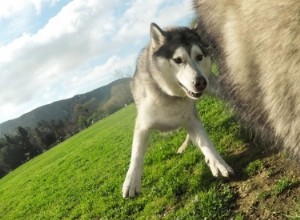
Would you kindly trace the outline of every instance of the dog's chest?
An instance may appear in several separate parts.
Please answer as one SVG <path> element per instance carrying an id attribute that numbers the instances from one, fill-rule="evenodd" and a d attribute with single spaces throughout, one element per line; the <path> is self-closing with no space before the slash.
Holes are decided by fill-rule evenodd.
<path id="1" fill-rule="evenodd" d="M 150 125 L 151 123 L 153 128 L 163 131 L 168 131 L 176 129 L 180 127 L 184 126 L 188 119 L 193 115 L 193 111 L 194 107 L 193 103 L 189 101 L 185 102 L 186 101 L 176 101 L 160 102 L 159 101 L 152 103 L 148 103 L 148 104 L 145 110 L 146 110 L 146 114 Z"/>

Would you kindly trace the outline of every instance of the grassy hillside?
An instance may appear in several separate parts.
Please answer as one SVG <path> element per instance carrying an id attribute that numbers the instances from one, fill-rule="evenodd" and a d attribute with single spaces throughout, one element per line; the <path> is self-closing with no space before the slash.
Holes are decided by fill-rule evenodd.
<path id="1" fill-rule="evenodd" d="M 142 194 L 134 199 L 123 199 L 121 195 L 121 188 L 129 163 L 134 121 L 136 112 L 133 104 L 97 123 L 85 130 L 20 167 L 0 180 L 0 219 L 205 219 L 227 219 L 231 216 L 235 219 L 248 219 L 280 217 L 284 218 L 290 215 L 296 217 L 298 212 L 299 177 L 296 165 L 290 163 L 291 172 L 286 171 L 286 160 L 281 154 L 265 152 L 258 148 L 250 148 L 253 144 L 241 127 L 226 108 L 222 102 L 210 97 L 204 97 L 197 106 L 203 122 L 212 140 L 226 160 L 236 170 L 236 176 L 229 180 L 213 178 L 203 159 L 202 154 L 192 145 L 181 155 L 176 154 L 177 149 L 185 138 L 185 131 L 179 131 L 171 134 L 163 135 L 156 132 L 152 135 L 149 149 L 146 155 L 142 190 Z M 281 207 L 284 201 L 287 207 Z"/>
<path id="2" fill-rule="evenodd" d="M 0 138 L 5 134 L 15 134 L 17 126 L 35 128 L 40 121 L 62 120 L 66 124 L 65 127 L 77 125 L 79 115 L 83 115 L 83 113 L 78 111 L 78 106 L 82 107 L 89 118 L 92 118 L 92 111 L 96 118 L 93 119 L 101 118 L 121 108 L 126 104 L 131 103 L 132 99 L 130 91 L 130 78 L 123 78 L 89 92 L 75 96 L 71 98 L 54 102 L 35 109 L 25 114 L 18 118 L 4 122 L 0 124 Z"/>

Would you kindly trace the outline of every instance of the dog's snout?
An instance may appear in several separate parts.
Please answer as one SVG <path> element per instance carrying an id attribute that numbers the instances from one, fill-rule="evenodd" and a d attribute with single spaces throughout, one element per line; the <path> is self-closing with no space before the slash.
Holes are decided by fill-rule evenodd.
<path id="1" fill-rule="evenodd" d="M 207 86 L 207 82 L 205 78 L 201 76 L 199 78 L 198 76 L 194 82 L 194 85 L 197 90 L 199 91 L 203 91 Z"/>

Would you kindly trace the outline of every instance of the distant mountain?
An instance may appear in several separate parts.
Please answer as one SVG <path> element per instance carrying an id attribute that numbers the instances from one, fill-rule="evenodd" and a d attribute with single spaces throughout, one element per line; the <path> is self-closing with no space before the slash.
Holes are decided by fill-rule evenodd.
<path id="1" fill-rule="evenodd" d="M 18 126 L 34 129 L 41 121 L 60 120 L 71 126 L 76 127 L 82 118 L 85 120 L 98 120 L 132 102 L 132 96 L 130 90 L 130 78 L 126 78 L 117 80 L 107 85 L 81 95 L 77 95 L 72 98 L 54 102 L 38 108 L 21 116 L 16 119 L 10 120 L 0 124 L 0 137 L 6 134 L 13 134 Z"/>

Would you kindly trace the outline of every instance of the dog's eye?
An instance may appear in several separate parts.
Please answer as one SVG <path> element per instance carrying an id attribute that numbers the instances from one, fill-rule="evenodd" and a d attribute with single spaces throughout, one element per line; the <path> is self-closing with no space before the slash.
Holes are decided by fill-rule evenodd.
<path id="1" fill-rule="evenodd" d="M 195 59 L 198 61 L 202 61 L 203 57 L 204 56 L 200 54 L 198 55 L 197 55 Z"/>
<path id="2" fill-rule="evenodd" d="M 180 57 L 175 58 L 173 59 L 175 63 L 180 64 L 183 62 L 182 58 Z"/>

